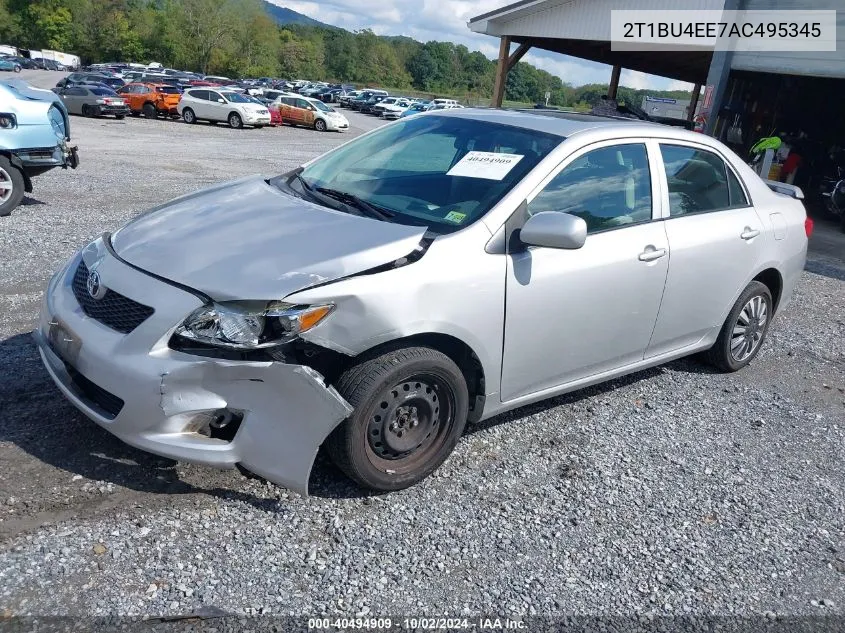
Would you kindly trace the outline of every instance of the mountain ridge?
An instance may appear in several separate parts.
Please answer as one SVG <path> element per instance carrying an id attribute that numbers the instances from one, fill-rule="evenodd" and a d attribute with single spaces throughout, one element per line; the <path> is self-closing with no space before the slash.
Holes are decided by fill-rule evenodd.
<path id="1" fill-rule="evenodd" d="M 294 10 L 273 3 L 266 0 L 262 0 L 266 12 L 278 25 L 283 26 L 292 24 L 319 27 L 333 29 L 338 29 L 338 27 L 316 20 Z"/>

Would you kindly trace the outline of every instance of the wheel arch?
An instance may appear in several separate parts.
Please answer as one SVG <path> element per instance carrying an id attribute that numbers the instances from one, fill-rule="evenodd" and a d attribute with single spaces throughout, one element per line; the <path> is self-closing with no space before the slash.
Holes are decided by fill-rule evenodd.
<path id="1" fill-rule="evenodd" d="M 483 414 L 486 398 L 486 378 L 484 368 L 479 356 L 466 342 L 453 335 L 435 332 L 424 332 L 393 339 L 373 346 L 353 356 L 348 356 L 332 350 L 328 351 L 334 361 L 333 365 L 338 374 L 351 364 L 356 364 L 396 349 L 411 347 L 429 347 L 446 355 L 458 366 L 465 378 L 469 394 L 469 421 L 478 421 Z"/>
<path id="2" fill-rule="evenodd" d="M 775 267 L 771 267 L 765 269 L 756 275 L 752 281 L 757 281 L 764 284 L 769 290 L 772 296 L 773 306 L 773 312 L 776 313 L 778 309 L 783 289 L 783 278 L 780 272 Z"/>

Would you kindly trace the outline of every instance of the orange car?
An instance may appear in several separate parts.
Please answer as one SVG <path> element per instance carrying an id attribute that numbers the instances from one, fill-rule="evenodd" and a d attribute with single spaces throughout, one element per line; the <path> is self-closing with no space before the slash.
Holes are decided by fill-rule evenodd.
<path id="1" fill-rule="evenodd" d="M 131 83 L 123 86 L 117 91 L 125 100 L 133 115 L 143 114 L 146 118 L 157 118 L 158 114 L 178 116 L 177 106 L 182 96 L 178 88 L 165 84 L 141 83 Z"/>

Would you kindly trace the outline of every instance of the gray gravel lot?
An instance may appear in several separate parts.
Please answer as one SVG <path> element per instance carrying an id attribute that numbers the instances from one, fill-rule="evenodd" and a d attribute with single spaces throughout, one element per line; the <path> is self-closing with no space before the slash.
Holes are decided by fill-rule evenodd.
<path id="1" fill-rule="evenodd" d="M 0 222 L 0 465 L 0 615 L 174 615 L 212 606 L 235 614 L 483 614 L 737 614 L 845 615 L 845 242 L 823 224 L 824 252 L 813 253 L 793 303 L 777 317 L 763 352 L 744 372 L 722 376 L 691 358 L 504 415 L 470 428 L 451 459 L 434 476 L 412 489 L 383 496 L 366 496 L 320 457 L 307 500 L 258 479 L 162 459 L 123 445 L 67 405 L 42 368 L 30 337 L 43 287 L 52 271 L 87 241 L 153 205 L 214 182 L 254 173 L 278 174 L 379 123 L 370 116 L 348 114 L 353 128 L 348 136 L 290 128 L 234 131 L 225 127 L 162 121 L 73 118 L 72 126 L 83 164 L 77 171 L 55 171 L 39 178 L 27 204 Z"/>

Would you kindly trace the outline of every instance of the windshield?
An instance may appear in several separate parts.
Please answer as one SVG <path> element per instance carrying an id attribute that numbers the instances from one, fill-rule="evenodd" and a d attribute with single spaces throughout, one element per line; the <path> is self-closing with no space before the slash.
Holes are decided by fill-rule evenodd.
<path id="1" fill-rule="evenodd" d="M 249 98 L 239 93 L 229 92 L 224 94 L 225 98 L 230 102 L 235 103 L 250 103 L 252 102 Z"/>
<path id="2" fill-rule="evenodd" d="M 300 173 L 301 180 L 312 190 L 328 189 L 347 194 L 390 212 L 394 222 L 427 226 L 440 233 L 452 232 L 472 223 L 481 217 L 563 140 L 562 136 L 462 117 L 426 116 L 403 119 L 350 143 L 327 155 L 317 159 Z"/>

